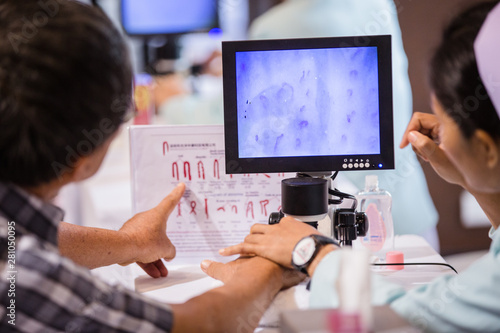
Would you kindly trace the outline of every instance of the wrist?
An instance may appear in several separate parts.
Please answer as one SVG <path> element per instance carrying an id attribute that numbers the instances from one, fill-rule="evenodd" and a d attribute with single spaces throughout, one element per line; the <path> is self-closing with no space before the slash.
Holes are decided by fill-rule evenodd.
<path id="1" fill-rule="evenodd" d="M 268 283 L 273 293 L 277 293 L 282 289 L 283 283 L 283 273 L 286 269 L 276 263 L 264 258 L 259 258 L 264 261 L 263 264 L 264 266 L 262 270 L 266 273 L 263 276 L 264 280 Z"/>
<path id="2" fill-rule="evenodd" d="M 144 247 L 137 243 L 137 237 L 134 237 L 127 232 L 122 230 L 118 230 L 118 233 L 122 244 L 125 244 L 123 248 L 124 252 L 126 255 L 127 259 L 127 263 L 131 263 L 139 261 L 138 259 L 140 256 L 141 251 L 143 251 Z"/>
<path id="3" fill-rule="evenodd" d="M 232 274 L 232 276 L 228 279 L 223 280 L 226 285 L 236 287 L 237 290 L 241 290 L 241 285 L 247 286 L 251 285 L 255 286 L 259 285 L 263 288 L 267 288 L 267 293 L 273 296 L 279 292 L 283 285 L 283 279 L 282 279 L 284 268 L 278 264 L 262 257 L 254 256 L 254 257 L 243 259 L 237 259 L 236 262 L 240 261 L 241 263 Z"/>
<path id="4" fill-rule="evenodd" d="M 286 273 L 287 269 L 282 266 L 278 264 L 272 270 L 272 284 L 270 292 L 272 296 L 277 294 L 282 290 L 287 288 Z M 294 272 L 295 274 L 295 271 L 291 271 Z"/>
<path id="5" fill-rule="evenodd" d="M 340 248 L 336 245 L 332 244 L 328 244 L 326 245 L 325 245 L 320 249 L 315 257 L 311 263 L 308 267 L 307 270 L 309 276 L 312 277 L 316 268 L 323 258 L 328 254 Z"/>

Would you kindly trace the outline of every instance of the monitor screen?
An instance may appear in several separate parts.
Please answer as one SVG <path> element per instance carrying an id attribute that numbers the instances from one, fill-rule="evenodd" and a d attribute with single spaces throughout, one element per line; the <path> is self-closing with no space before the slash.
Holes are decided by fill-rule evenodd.
<path id="1" fill-rule="evenodd" d="M 217 0 L 187 0 L 183 1 L 165 0 L 121 0 L 121 19 L 122 25 L 127 34 L 132 35 L 152 35 L 177 34 L 200 31 L 206 31 L 216 26 L 217 22 Z"/>
<path id="2" fill-rule="evenodd" d="M 226 166 L 227 173 L 298 172 L 326 172 L 344 170 L 394 169 L 394 148 L 392 110 L 391 36 L 364 36 L 360 37 L 339 37 L 223 42 L 223 60 Z"/>

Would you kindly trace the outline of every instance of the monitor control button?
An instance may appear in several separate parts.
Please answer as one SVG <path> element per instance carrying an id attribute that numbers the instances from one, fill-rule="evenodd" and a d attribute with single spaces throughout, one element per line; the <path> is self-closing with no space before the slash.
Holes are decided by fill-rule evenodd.
<path id="1" fill-rule="evenodd" d="M 353 164 L 351 163 L 350 162 L 348 166 L 350 170 L 351 169 L 353 168 Z"/>
<path id="2" fill-rule="evenodd" d="M 345 170 L 348 166 L 345 162 L 342 166 Z"/>
<path id="3" fill-rule="evenodd" d="M 358 166 L 358 163 L 354 163 L 354 168 L 358 168 L 359 164 Z"/>
<path id="4" fill-rule="evenodd" d="M 365 167 L 368 168 L 370 167 L 370 164 L 369 163 L 365 163 Z"/>

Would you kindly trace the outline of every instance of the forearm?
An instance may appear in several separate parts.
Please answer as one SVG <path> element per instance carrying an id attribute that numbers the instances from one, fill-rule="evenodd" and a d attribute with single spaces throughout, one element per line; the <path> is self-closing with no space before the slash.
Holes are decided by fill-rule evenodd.
<path id="1" fill-rule="evenodd" d="M 276 264 L 269 262 L 265 266 L 257 271 L 250 270 L 245 274 L 239 274 L 237 278 L 219 288 L 214 289 L 190 300 L 184 304 L 172 305 L 174 313 L 174 323 L 173 332 L 253 332 L 258 325 L 260 319 L 282 286 L 282 269 Z"/>
<path id="2" fill-rule="evenodd" d="M 129 263 L 135 261 L 136 249 L 133 243 L 125 233 L 119 231 L 80 226 L 67 223 L 61 222 L 58 229 L 58 244 L 60 253 L 77 263 L 90 269 L 118 263 Z"/>

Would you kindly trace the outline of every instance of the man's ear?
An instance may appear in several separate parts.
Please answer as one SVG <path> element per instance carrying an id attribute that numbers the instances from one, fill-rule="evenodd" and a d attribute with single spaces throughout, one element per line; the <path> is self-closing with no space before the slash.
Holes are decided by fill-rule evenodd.
<path id="1" fill-rule="evenodd" d="M 500 160 L 500 145 L 499 141 L 494 139 L 490 134 L 483 130 L 476 130 L 474 134 L 475 147 L 478 149 L 477 153 L 481 154 L 483 160 L 485 164 L 488 169 L 493 169 L 499 166 Z"/>
<path id="2" fill-rule="evenodd" d="M 82 157 L 80 157 L 72 171 L 70 177 L 71 175 L 71 182 L 76 182 L 81 181 L 89 177 L 88 176 L 88 175 L 91 168 L 91 159 L 86 156 Z"/>
<path id="3" fill-rule="evenodd" d="M 76 163 L 75 167 L 73 169 L 72 177 L 71 181 L 76 182 L 84 180 L 92 176 L 97 172 L 101 165 L 106 155 L 108 150 L 111 143 L 114 139 L 120 132 L 120 130 L 118 130 L 108 138 L 100 145 L 94 148 L 90 154 L 80 157 Z"/>

